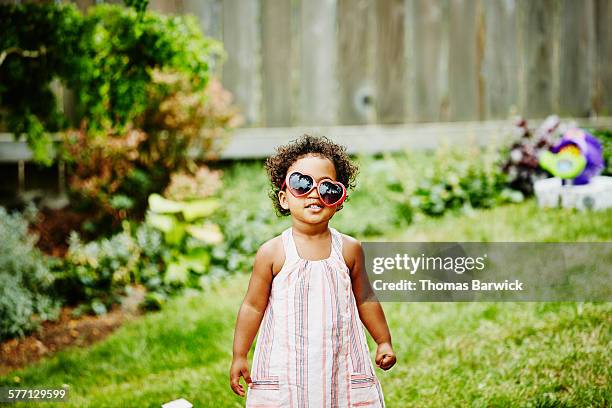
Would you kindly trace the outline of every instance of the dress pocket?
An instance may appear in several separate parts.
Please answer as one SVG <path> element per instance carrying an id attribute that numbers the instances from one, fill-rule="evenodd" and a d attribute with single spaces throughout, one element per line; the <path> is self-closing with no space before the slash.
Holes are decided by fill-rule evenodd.
<path id="1" fill-rule="evenodd" d="M 272 376 L 264 378 L 261 377 L 254 379 L 248 388 L 247 393 L 246 408 L 281 408 L 279 401 L 280 388 L 278 376 Z"/>
<path id="2" fill-rule="evenodd" d="M 383 407 L 383 406 L 377 385 L 377 377 L 364 374 L 351 374 L 351 381 L 350 394 L 351 407 Z"/>

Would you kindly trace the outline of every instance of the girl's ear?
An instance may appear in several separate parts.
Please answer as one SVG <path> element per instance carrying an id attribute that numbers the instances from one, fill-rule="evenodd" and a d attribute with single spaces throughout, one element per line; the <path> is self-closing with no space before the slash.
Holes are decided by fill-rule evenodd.
<path id="1" fill-rule="evenodd" d="M 289 206 L 286 192 L 281 190 L 280 192 L 279 190 L 278 196 L 279 202 L 281 206 L 284 210 L 289 210 Z"/>

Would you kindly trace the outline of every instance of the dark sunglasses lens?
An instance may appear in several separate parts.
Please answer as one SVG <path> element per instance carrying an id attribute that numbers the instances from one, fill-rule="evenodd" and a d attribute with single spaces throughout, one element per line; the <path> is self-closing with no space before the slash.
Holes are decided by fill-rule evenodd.
<path id="1" fill-rule="evenodd" d="M 299 195 L 305 194 L 311 190 L 313 185 L 313 181 L 311 177 L 306 175 L 301 174 L 296 172 L 291 174 L 289 178 L 289 186 L 293 191 Z"/>
<path id="2" fill-rule="evenodd" d="M 337 184 L 333 183 L 329 181 L 325 181 L 320 184 L 319 191 L 321 199 L 325 204 L 331 205 L 337 203 L 343 196 L 343 190 L 341 186 Z"/>

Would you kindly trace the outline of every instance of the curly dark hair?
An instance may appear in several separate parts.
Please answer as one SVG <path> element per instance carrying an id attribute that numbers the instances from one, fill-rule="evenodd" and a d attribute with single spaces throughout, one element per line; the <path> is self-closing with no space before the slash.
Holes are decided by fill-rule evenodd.
<path id="1" fill-rule="evenodd" d="M 347 190 L 355 188 L 355 181 L 358 171 L 358 166 L 352 162 L 346 151 L 346 147 L 335 143 L 324 136 L 314 136 L 305 134 L 299 138 L 277 148 L 275 155 L 271 156 L 266 160 L 265 167 L 271 183 L 271 188 L 269 195 L 279 216 L 285 216 L 290 214 L 290 211 L 282 208 L 278 198 L 278 194 L 287 174 L 289 167 L 297 160 L 307 155 L 317 155 L 323 158 L 329 159 L 333 164 L 336 171 L 337 181 L 343 183 Z M 338 209 L 342 209 L 341 205 Z"/>

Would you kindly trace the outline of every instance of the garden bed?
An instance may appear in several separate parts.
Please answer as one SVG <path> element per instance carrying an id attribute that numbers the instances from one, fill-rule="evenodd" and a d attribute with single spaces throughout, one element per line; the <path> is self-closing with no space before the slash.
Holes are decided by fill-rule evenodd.
<path id="1" fill-rule="evenodd" d="M 74 316 L 75 308 L 71 307 L 63 307 L 57 320 L 43 322 L 38 330 L 28 336 L 10 339 L 0 344 L 0 353 L 3 357 L 0 361 L 0 376 L 15 370 L 24 367 L 69 347 L 86 347 L 105 338 L 124 323 L 137 317 L 142 314 L 137 306 L 141 301 L 145 292 L 141 289 L 132 291 L 132 296 L 125 301 L 121 306 L 116 306 L 106 314 L 100 315 L 88 315 Z"/>

